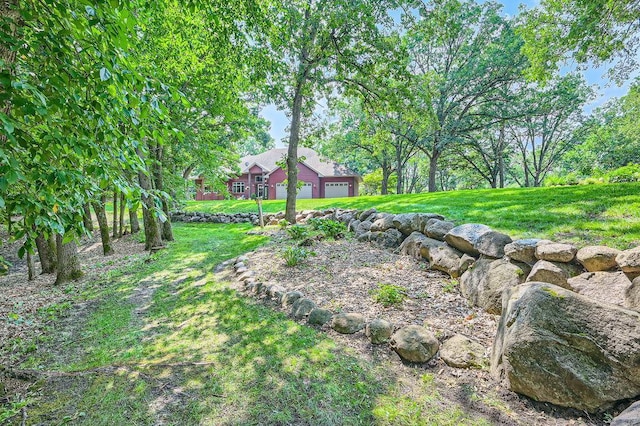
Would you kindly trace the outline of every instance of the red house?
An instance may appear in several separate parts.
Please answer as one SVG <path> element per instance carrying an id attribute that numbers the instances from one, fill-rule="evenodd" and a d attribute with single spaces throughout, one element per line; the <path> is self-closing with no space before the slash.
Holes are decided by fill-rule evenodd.
<path id="1" fill-rule="evenodd" d="M 298 180 L 303 183 L 297 195 L 297 199 L 310 198 L 328 198 L 357 196 L 361 177 L 344 166 L 322 157 L 312 149 L 306 148 L 298 148 L 298 154 L 302 159 L 298 164 Z M 227 186 L 230 194 L 236 198 L 244 198 L 248 199 L 254 196 L 266 199 L 286 199 L 286 186 L 283 182 L 286 178 L 286 173 L 277 163 L 282 161 L 287 153 L 287 148 L 269 150 L 261 154 L 247 156 L 240 159 L 241 175 L 228 181 Z M 215 200 L 224 199 L 223 195 L 211 192 L 206 193 L 203 178 L 196 178 L 196 200 Z"/>

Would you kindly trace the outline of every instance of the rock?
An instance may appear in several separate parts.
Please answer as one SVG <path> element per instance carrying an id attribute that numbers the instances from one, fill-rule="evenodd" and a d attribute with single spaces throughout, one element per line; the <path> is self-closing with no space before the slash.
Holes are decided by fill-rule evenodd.
<path id="1" fill-rule="evenodd" d="M 364 221 L 368 220 L 371 216 L 376 214 L 377 212 L 378 211 L 374 208 L 370 208 L 362 212 L 358 218 L 360 221 Z"/>
<path id="2" fill-rule="evenodd" d="M 420 256 L 430 262 L 430 251 L 445 245 L 445 243 L 431 238 L 426 238 L 421 240 L 420 249 Z"/>
<path id="3" fill-rule="evenodd" d="M 249 271 L 246 267 L 243 266 L 235 269 L 237 270 L 235 271 L 236 275 L 241 275 L 246 272 Z"/>
<path id="4" fill-rule="evenodd" d="M 632 279 L 640 275 L 640 247 L 635 248 L 623 251 L 616 256 L 616 262 L 622 270 L 624 272 Z"/>
<path id="5" fill-rule="evenodd" d="M 440 356 L 447 365 L 457 368 L 481 368 L 483 364 L 484 349 L 482 345 L 460 334 L 456 334 L 441 345 L 440 350 Z"/>
<path id="6" fill-rule="evenodd" d="M 591 412 L 609 407 L 615 401 L 637 397 L 640 393 L 640 313 L 597 301 L 551 284 L 535 282 L 514 287 L 505 295 L 502 315 L 492 350 L 491 373 L 495 378 L 504 380 L 509 389 L 537 400 Z"/>
<path id="7" fill-rule="evenodd" d="M 352 334 L 363 329 L 365 325 L 365 319 L 363 315 L 358 313 L 342 313 L 334 316 L 332 322 L 332 328 L 336 331 L 343 334 Z"/>
<path id="8" fill-rule="evenodd" d="M 404 236 L 399 230 L 392 228 L 387 230 L 380 235 L 377 240 L 378 244 L 385 248 L 392 249 L 398 248 L 402 244 Z"/>
<path id="9" fill-rule="evenodd" d="M 531 282 L 535 281 L 548 283 L 560 286 L 560 287 L 569 288 L 567 281 L 571 275 L 568 269 L 562 263 L 539 260 L 533 267 L 526 281 Z"/>
<path id="10" fill-rule="evenodd" d="M 618 266 L 616 262 L 616 256 L 620 254 L 620 250 L 615 249 L 604 246 L 589 246 L 579 249 L 576 255 L 578 262 L 583 265 L 588 272 L 607 271 L 615 268 Z"/>
<path id="11" fill-rule="evenodd" d="M 516 240 L 511 243 L 506 245 L 504 249 L 505 255 L 514 260 L 532 264 L 536 263 L 538 259 L 535 256 L 535 252 L 536 246 L 540 243 L 551 243 L 547 240 L 533 239 L 519 239 L 521 240 Z"/>
<path id="12" fill-rule="evenodd" d="M 292 317 L 297 320 L 303 319 L 316 307 L 315 303 L 311 300 L 307 298 L 300 298 L 293 303 L 292 308 Z"/>
<path id="13" fill-rule="evenodd" d="M 360 222 L 354 231 L 355 235 L 358 237 L 363 234 L 367 232 L 370 232 L 370 230 L 372 223 L 368 221 L 363 221 L 365 222 Z"/>
<path id="14" fill-rule="evenodd" d="M 405 361 L 420 363 L 428 362 L 437 352 L 439 348 L 439 343 L 433 334 L 423 327 L 416 325 L 409 325 L 397 331 L 391 336 L 390 345 L 393 350 Z"/>
<path id="15" fill-rule="evenodd" d="M 361 222 L 361 221 L 357 219 L 354 219 L 349 222 L 347 229 L 350 232 L 355 232 L 357 227 L 358 227 Z"/>
<path id="16" fill-rule="evenodd" d="M 303 294 L 299 291 L 289 291 L 282 296 L 281 303 L 283 308 L 286 308 L 293 305 L 297 300 L 303 297 Z"/>
<path id="17" fill-rule="evenodd" d="M 444 217 L 441 215 L 433 213 L 418 213 L 418 221 L 417 219 L 419 229 L 415 230 L 420 232 L 425 233 L 427 225 L 431 221 L 435 220 L 439 220 L 444 221 Z"/>
<path id="18" fill-rule="evenodd" d="M 494 314 L 500 314 L 502 309 L 502 302 L 503 292 L 508 289 L 524 282 L 526 275 L 522 266 L 509 261 L 505 259 L 494 260 L 488 259 L 480 259 L 475 263 L 474 267 L 463 274 L 460 280 L 460 286 L 461 292 L 472 305 L 480 307 L 489 313 Z"/>
<path id="19" fill-rule="evenodd" d="M 578 293 L 596 300 L 621 306 L 624 306 L 627 289 L 631 286 L 631 282 L 623 272 L 587 272 L 567 280 L 569 288 Z"/>
<path id="20" fill-rule="evenodd" d="M 491 232 L 491 228 L 485 225 L 479 224 L 465 224 L 452 228 L 445 236 L 445 241 L 451 246 L 465 253 L 476 256 L 480 254 L 475 245 L 480 237 L 486 233 Z"/>
<path id="21" fill-rule="evenodd" d="M 372 235 L 371 231 L 366 231 L 366 232 L 358 234 L 356 232 L 357 240 L 360 242 L 367 242 L 371 240 Z"/>
<path id="22" fill-rule="evenodd" d="M 400 254 L 405 255 L 411 256 L 416 259 L 420 258 L 420 251 L 422 242 L 428 239 L 425 235 L 419 232 L 413 232 L 404 240 L 400 246 L 399 250 Z"/>
<path id="23" fill-rule="evenodd" d="M 504 247 L 508 244 L 512 242 L 512 240 L 508 235 L 495 231 L 491 231 L 481 235 L 477 240 L 474 247 L 480 254 L 494 258 L 502 258 L 505 254 Z"/>
<path id="24" fill-rule="evenodd" d="M 420 232 L 420 217 L 415 213 L 406 213 L 404 214 L 398 214 L 393 217 L 393 226 L 399 231 L 406 236 L 410 235 L 413 232 Z"/>
<path id="25" fill-rule="evenodd" d="M 625 306 L 631 309 L 635 310 L 640 311 L 640 277 L 636 277 L 633 281 L 631 286 L 627 290 L 625 294 Z"/>
<path id="26" fill-rule="evenodd" d="M 393 331 L 393 325 L 389 322 L 385 320 L 381 319 L 375 319 L 366 325 L 365 330 L 365 335 L 370 338 L 371 343 L 375 344 L 379 344 L 386 343 L 389 339 Z"/>
<path id="27" fill-rule="evenodd" d="M 637 401 L 617 416 L 611 420 L 610 426 L 640 426 L 640 401 Z"/>
<path id="28" fill-rule="evenodd" d="M 569 263 L 574 259 L 577 253 L 577 248 L 571 244 L 555 243 L 550 243 L 546 244 L 538 244 L 535 251 L 536 257 L 540 260 L 544 260 L 552 262 L 556 262 Z"/>
<path id="29" fill-rule="evenodd" d="M 333 316 L 332 312 L 326 309 L 316 308 L 309 313 L 308 319 L 308 323 L 321 326 L 331 321 Z"/>
<path id="30" fill-rule="evenodd" d="M 462 254 L 464 255 L 460 258 L 460 260 L 458 268 L 460 274 L 462 274 L 465 272 L 475 263 L 476 259 L 473 257 L 466 254 Z"/>
<path id="31" fill-rule="evenodd" d="M 452 222 L 436 219 L 430 219 L 427 223 L 424 229 L 424 234 L 431 238 L 438 239 L 436 240 L 444 241 L 445 235 L 455 227 L 455 224 Z"/>
<path id="32" fill-rule="evenodd" d="M 444 272 L 451 276 L 453 278 L 458 278 L 460 275 L 459 267 L 461 258 L 463 253 L 445 244 L 442 245 L 429 250 L 428 255 L 428 259 L 430 263 L 430 268 Z"/>
<path id="33" fill-rule="evenodd" d="M 390 214 L 384 214 L 383 217 L 378 219 L 373 222 L 370 228 L 371 232 L 383 232 L 391 228 L 393 228 L 394 224 L 394 216 Z"/>
<path id="34" fill-rule="evenodd" d="M 286 289 L 283 287 L 278 285 L 274 285 L 269 288 L 267 293 L 270 298 L 276 299 L 279 303 L 286 292 Z"/>

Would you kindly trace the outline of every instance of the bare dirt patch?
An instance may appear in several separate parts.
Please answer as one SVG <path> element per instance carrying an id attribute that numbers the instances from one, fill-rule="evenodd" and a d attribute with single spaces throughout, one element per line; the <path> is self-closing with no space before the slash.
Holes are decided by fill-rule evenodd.
<path id="1" fill-rule="evenodd" d="M 293 243 L 280 232 L 275 232 L 272 243 L 248 255 L 248 266 L 256 275 L 256 280 L 266 285 L 280 285 L 289 291 L 298 290 L 321 307 L 335 312 L 355 312 L 363 314 L 369 321 L 379 317 L 392 322 L 396 328 L 411 324 L 423 325 L 432 331 L 441 342 L 458 333 L 470 337 L 484 346 L 487 365 L 499 317 L 470 306 L 460 293 L 456 281 L 437 271 L 428 270 L 425 263 L 378 248 L 371 244 L 350 240 L 324 241 L 317 243 L 311 248 L 315 254 L 295 267 L 286 267 L 282 255 L 283 250 Z M 353 335 L 341 335 L 326 325 L 321 328 L 343 345 L 353 350 L 370 362 L 383 363 L 392 369 L 408 396 L 419 393 L 421 377 L 426 373 L 433 375 L 443 404 L 454 401 L 472 412 L 480 413 L 494 424 L 594 425 L 607 424 L 606 419 L 620 412 L 625 406 L 595 416 L 572 409 L 566 409 L 530 400 L 507 390 L 491 377 L 487 367 L 480 369 L 460 369 L 449 367 L 438 356 L 425 365 L 406 364 L 386 345 L 372 345 L 362 331 Z M 371 294 L 381 283 L 404 287 L 407 298 L 400 304 L 387 307 L 375 302 Z M 222 279 L 231 279 L 231 270 L 221 271 Z M 281 309 L 275 302 L 264 300 L 276 309 Z M 243 285 L 235 281 L 236 290 L 243 290 Z"/>

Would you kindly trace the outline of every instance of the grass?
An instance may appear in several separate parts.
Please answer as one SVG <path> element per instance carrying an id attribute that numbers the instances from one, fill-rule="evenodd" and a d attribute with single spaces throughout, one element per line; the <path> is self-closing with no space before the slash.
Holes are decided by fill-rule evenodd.
<path id="1" fill-rule="evenodd" d="M 374 207 L 381 211 L 393 213 L 418 212 L 432 212 L 441 214 L 457 223 L 484 223 L 515 238 L 546 238 L 558 241 L 572 242 L 580 246 L 591 244 L 602 244 L 624 249 L 640 245 L 640 183 L 620 183 L 564 187 L 473 190 L 434 193 L 376 196 L 334 199 L 312 199 L 298 200 L 297 210 L 324 209 L 333 207 L 363 209 Z M 221 201 L 188 202 L 186 211 L 217 212 L 257 212 L 256 202 L 250 200 L 240 201 Z M 283 211 L 285 206 L 284 200 L 264 201 L 263 210 L 268 213 Z"/>
<path id="2" fill-rule="evenodd" d="M 399 383 L 388 364 L 363 361 L 316 329 L 297 324 L 282 314 L 238 294 L 215 280 L 211 270 L 220 262 L 265 243 L 264 237 L 246 235 L 249 225 L 181 224 L 174 229 L 177 242 L 150 258 L 132 266 L 114 271 L 86 289 L 87 308 L 81 312 L 71 313 L 52 329 L 47 343 L 33 352 L 21 367 L 54 372 L 31 397 L 35 399 L 27 408 L 29 422 L 35 424 L 144 425 L 151 424 L 315 424 L 319 425 L 396 424 L 488 424 L 463 406 L 440 398 L 433 379 L 418 381 L 416 390 Z M 68 308 L 53 308 L 52 316 Z"/>

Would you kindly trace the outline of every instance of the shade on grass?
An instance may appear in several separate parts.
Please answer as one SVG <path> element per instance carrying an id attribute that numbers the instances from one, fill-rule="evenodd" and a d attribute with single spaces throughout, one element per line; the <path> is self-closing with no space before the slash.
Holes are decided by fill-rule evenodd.
<path id="1" fill-rule="evenodd" d="M 640 245 L 640 183 L 609 184 L 563 187 L 473 190 L 432 193 L 379 196 L 364 196 L 352 198 L 298 200 L 297 210 L 339 208 L 366 209 L 372 207 L 389 213 L 428 212 L 438 213 L 459 224 L 466 223 L 484 223 L 515 238 L 538 237 L 574 243 L 580 246 L 591 244 L 602 244 L 624 249 Z M 185 210 L 213 213 L 257 212 L 256 201 L 246 200 L 188 202 Z M 284 200 L 263 201 L 263 210 L 268 213 L 283 211 L 285 206 Z"/>

